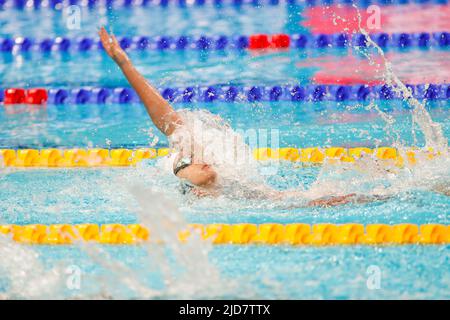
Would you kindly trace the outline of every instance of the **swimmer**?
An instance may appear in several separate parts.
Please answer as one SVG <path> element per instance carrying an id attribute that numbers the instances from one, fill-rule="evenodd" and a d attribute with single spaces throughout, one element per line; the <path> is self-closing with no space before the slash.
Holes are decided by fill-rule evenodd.
<path id="1" fill-rule="evenodd" d="M 180 133 L 180 128 L 183 128 L 184 123 L 181 117 L 173 108 L 145 78 L 138 72 L 125 52 L 120 46 L 114 35 L 109 35 L 103 26 L 99 32 L 101 41 L 106 52 L 118 66 L 140 98 L 153 122 L 158 129 L 170 139 L 174 141 L 174 136 L 178 136 L 182 139 L 183 132 Z M 209 164 L 203 162 L 199 155 L 192 151 L 200 148 L 183 148 L 179 143 L 178 154 L 175 158 L 173 166 L 173 172 L 182 182 L 182 189 L 183 193 L 190 192 L 198 196 L 205 196 L 218 195 L 220 191 L 218 184 L 218 172 Z M 319 206 L 324 207 L 340 205 L 353 202 L 363 203 L 370 201 L 381 200 L 381 197 L 372 197 L 353 194 L 348 195 L 327 197 L 312 200 L 307 204 L 310 206 Z M 301 191 L 280 191 L 272 189 L 267 186 L 259 186 L 258 189 L 251 190 L 251 196 L 256 197 L 276 200 L 293 198 L 308 198 L 305 192 Z"/>

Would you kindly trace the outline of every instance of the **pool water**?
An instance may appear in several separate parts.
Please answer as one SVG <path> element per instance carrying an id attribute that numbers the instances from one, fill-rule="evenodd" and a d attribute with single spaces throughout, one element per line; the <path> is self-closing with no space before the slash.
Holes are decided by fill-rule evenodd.
<path id="1" fill-rule="evenodd" d="M 283 102 L 227 103 L 223 102 L 209 103 L 174 103 L 175 110 L 206 110 L 221 117 L 236 130 L 255 129 L 275 129 L 279 131 L 279 147 L 291 147 L 304 148 L 314 146 L 329 147 L 333 146 L 352 147 L 366 146 L 372 148 L 380 146 L 390 146 L 398 142 L 404 146 L 426 146 L 422 131 L 411 127 L 412 117 L 410 107 L 406 102 L 395 101 L 377 101 L 375 106 L 370 102 L 332 102 L 328 101 L 314 102 Z M 111 148 L 125 147 L 130 148 L 152 146 L 157 148 L 168 146 L 167 138 L 154 127 L 144 108 L 138 104 L 111 104 L 105 105 L 90 104 L 78 105 L 51 105 L 41 108 L 22 106 L 10 106 L 0 109 L 0 117 L 2 124 L 0 131 L 0 147 L 5 148 L 9 147 L 16 148 L 90 147 Z M 450 101 L 429 101 L 426 106 L 434 120 L 438 118 L 446 137 L 450 132 L 449 112 Z M 385 112 L 395 120 L 391 128 L 381 116 Z"/>
<path id="2" fill-rule="evenodd" d="M 147 297 L 158 298 L 227 298 L 256 299 L 382 299 L 409 299 L 413 297 L 420 299 L 440 298 L 448 300 L 448 279 L 445 268 L 449 261 L 448 248 L 438 246 L 429 248 L 425 247 L 392 247 L 372 248 L 362 247 L 340 248 L 331 247 L 325 248 L 313 248 L 221 246 L 212 250 L 209 255 L 209 260 L 227 283 L 220 282 L 214 286 L 203 283 L 196 278 L 198 284 L 192 290 L 194 294 L 185 294 L 188 290 L 175 292 L 170 296 L 164 295 L 165 290 L 171 291 L 160 282 L 162 277 L 156 272 L 157 266 L 148 256 L 148 252 L 139 248 L 103 248 L 102 257 L 110 257 L 119 256 L 130 271 L 142 283 L 162 294 Z M 86 273 L 86 287 L 84 293 L 85 297 L 98 297 L 100 290 L 96 285 L 100 279 L 105 281 L 107 290 L 119 298 L 142 297 L 138 292 L 129 290 L 104 268 L 94 263 L 92 258 L 78 248 L 44 247 L 38 249 L 48 268 L 62 260 L 79 265 Z M 380 289 L 368 289 L 367 282 L 370 271 L 369 266 L 378 266 L 381 271 Z M 74 294 L 68 290 L 68 294 Z"/>
<path id="3" fill-rule="evenodd" d="M 166 240 L 167 245 L 115 246 L 96 245 L 50 246 L 23 246 L 0 237 L 0 298 L 235 298 L 338 299 L 450 299 L 449 245 L 316 247 L 212 245 L 194 239 L 183 245 L 174 240 L 177 228 L 188 223 L 323 223 L 450 224 L 450 197 L 436 191 L 437 185 L 448 185 L 450 170 L 448 154 L 413 167 L 382 169 L 376 161 L 370 160 L 359 165 L 331 164 L 307 166 L 289 162 L 275 163 L 276 172 L 263 178 L 268 185 L 277 190 L 316 190 L 322 195 L 383 192 L 389 199 L 365 204 L 350 204 L 329 208 L 305 207 L 302 199 L 272 201 L 222 196 L 215 198 L 196 199 L 179 194 L 177 178 L 164 169 L 164 160 L 147 160 L 134 168 L 22 168 L 0 167 L 0 223 L 7 224 L 145 223 Z M 428 142 L 418 125 L 413 123 L 412 104 L 399 100 L 333 102 L 254 102 L 174 103 L 175 109 L 218 115 L 235 130 L 277 130 L 277 147 L 371 147 L 425 147 Z M 110 10 L 82 10 L 81 30 L 67 30 L 63 12 L 56 10 L 30 10 L 0 9 L 0 37 L 25 36 L 40 38 L 62 36 L 93 36 L 100 24 L 110 25 L 118 35 L 202 35 L 310 32 L 301 23 L 305 6 L 274 6 L 175 7 L 125 8 Z M 35 106 L 0 106 L 0 148 L 108 148 L 168 147 L 168 141 L 152 124 L 141 104 L 106 103 Z M 266 85 L 301 83 L 313 83 L 317 66 L 308 66 L 309 62 L 322 58 L 364 57 L 359 50 L 320 49 L 257 53 L 247 51 L 131 51 L 130 55 L 140 71 L 158 87 L 223 84 Z M 83 86 L 112 87 L 128 86 L 125 79 L 103 52 L 94 50 L 86 53 L 0 53 L 0 87 L 78 88 Z M 439 124 L 445 137 L 450 137 L 450 100 L 423 102 L 432 119 Z M 430 65 L 416 49 L 391 51 L 416 65 L 415 74 L 429 73 Z M 428 54 L 438 53 L 444 63 L 450 53 L 442 49 L 429 49 Z M 381 274 L 379 285 L 370 285 L 373 272 Z M 80 285 L 70 285 L 71 276 L 79 271 Z M 369 50 L 369 58 L 377 54 Z M 271 163 L 259 163 L 261 168 Z"/>

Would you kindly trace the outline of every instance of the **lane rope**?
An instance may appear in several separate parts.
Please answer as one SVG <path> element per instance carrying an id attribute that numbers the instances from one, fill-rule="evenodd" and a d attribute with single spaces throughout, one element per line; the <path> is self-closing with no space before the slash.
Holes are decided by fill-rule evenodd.
<path id="1" fill-rule="evenodd" d="M 171 153 L 171 149 L 167 148 L 156 149 L 152 148 L 126 149 L 105 149 L 95 148 L 93 149 L 17 149 L 0 149 L 0 165 L 7 167 L 31 167 L 54 168 L 89 167 L 126 167 L 135 166 L 145 160 L 166 156 Z M 363 147 L 351 148 L 335 147 L 323 148 L 315 147 L 298 149 L 289 147 L 276 149 L 266 148 L 257 148 L 253 150 L 253 158 L 260 161 L 280 160 L 315 165 L 326 163 L 354 163 L 363 158 L 368 158 L 380 160 L 384 163 L 401 167 L 408 165 L 413 165 L 423 161 L 435 159 L 441 156 L 441 152 L 436 152 L 431 149 L 408 148 L 400 150 L 392 147 L 381 147 L 373 149 Z"/>
<path id="2" fill-rule="evenodd" d="M 78 5 L 82 7 L 93 8 L 99 8 L 103 7 L 114 8 L 145 7 L 151 7 L 158 6 L 165 7 L 176 6 L 184 8 L 186 7 L 213 6 L 219 9 L 224 5 L 231 5 L 236 6 L 249 5 L 257 7 L 265 6 L 290 5 L 299 5 L 312 6 L 323 5 L 342 4 L 349 5 L 354 3 L 366 7 L 371 4 L 384 5 L 403 5 L 415 3 L 420 4 L 446 4 L 449 0 L 196 0 L 192 1 L 182 0 L 89 0 L 85 1 L 81 0 L 51 0 L 47 1 L 43 0 L 0 0 L 0 9 L 35 10 L 43 8 L 48 8 L 56 10 L 60 10 L 71 5 Z"/>
<path id="3" fill-rule="evenodd" d="M 222 85 L 175 87 L 163 87 L 158 89 L 162 96 L 170 102 L 188 103 L 203 102 L 207 103 L 218 102 L 254 102 L 281 101 L 304 102 L 334 101 L 338 102 L 345 101 L 394 100 L 404 99 L 403 94 L 400 94 L 389 85 L 378 85 L 372 86 L 361 84 L 363 85 L 284 85 L 262 86 Z M 19 104 L 106 104 L 110 103 L 127 104 L 136 104 L 141 102 L 133 88 L 122 87 L 112 88 L 83 87 L 70 89 L 62 88 L 53 88 L 49 89 L 39 88 L 26 89 L 20 88 L 10 88 L 0 91 L 0 100 L 4 105 Z M 406 85 L 414 98 L 432 100 L 450 100 L 450 84 L 429 84 L 410 85 Z"/>
<path id="4" fill-rule="evenodd" d="M 369 44 L 365 35 L 361 34 L 352 34 L 342 33 L 329 35 L 325 34 L 312 35 L 306 34 L 262 34 L 227 36 L 223 35 L 211 36 L 159 36 L 151 37 L 147 36 L 117 37 L 121 47 L 126 50 L 158 50 L 162 51 L 171 50 L 241 50 L 248 49 L 252 50 L 275 49 L 317 49 L 357 47 L 367 47 Z M 98 38 L 83 37 L 77 38 L 60 37 L 52 38 L 36 39 L 29 37 L 17 37 L 15 38 L 0 38 L 0 51 L 14 53 L 38 51 L 39 52 L 86 52 L 96 50 L 104 50 Z M 372 34 L 371 38 L 382 48 L 409 48 L 413 47 L 424 48 L 448 48 L 450 44 L 450 32 L 443 31 L 431 33 L 426 32 L 416 33 L 397 33 L 393 34 L 383 33 Z"/>
<path id="5" fill-rule="evenodd" d="M 450 243 L 450 225 L 436 224 L 429 224 L 419 225 L 406 223 L 394 225 L 380 224 L 370 224 L 366 225 L 353 223 L 343 224 L 331 224 L 327 223 L 311 225 L 301 223 L 281 224 L 273 223 L 257 224 L 243 223 L 239 224 L 191 224 L 185 229 L 177 232 L 179 242 L 185 242 L 194 236 L 214 244 L 225 244 L 244 245 L 248 244 L 314 246 L 341 245 L 373 245 L 440 244 Z M 58 245 L 65 245 L 80 242 L 89 242 L 105 244 L 131 245 L 146 242 L 161 243 L 161 241 L 154 238 L 148 228 L 139 224 L 124 225 L 120 224 L 85 224 L 71 225 L 67 224 L 47 225 L 36 224 L 32 225 L 0 225 L 0 234 L 11 238 L 17 242 L 25 244 Z"/>

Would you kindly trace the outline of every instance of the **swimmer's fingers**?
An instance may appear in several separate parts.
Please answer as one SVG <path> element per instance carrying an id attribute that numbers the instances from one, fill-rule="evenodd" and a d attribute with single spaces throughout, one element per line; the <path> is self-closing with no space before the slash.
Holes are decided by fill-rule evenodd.
<path id="1" fill-rule="evenodd" d="M 108 43 L 109 41 L 109 35 L 104 27 L 101 27 L 98 33 L 103 44 L 104 43 Z"/>
<path id="2" fill-rule="evenodd" d="M 102 27 L 99 32 L 100 39 L 103 46 L 107 54 L 120 66 L 124 64 L 125 62 L 129 61 L 128 57 L 124 51 L 121 47 L 115 36 L 111 34 L 112 35 L 108 34 L 108 33 L 104 27 Z"/>
<path id="3" fill-rule="evenodd" d="M 103 26 L 100 31 L 100 36 L 102 40 L 102 42 L 105 41 L 111 46 L 109 47 L 116 47 L 120 48 L 119 42 L 113 33 L 109 34 Z"/>
<path id="4" fill-rule="evenodd" d="M 118 48 L 121 48 L 119 43 L 116 37 L 114 37 L 116 36 L 112 34 L 111 36 L 112 42 L 112 44 Z"/>
<path id="5" fill-rule="evenodd" d="M 99 32 L 100 39 L 102 43 L 103 47 L 108 54 L 112 53 L 111 52 L 111 46 L 110 37 L 104 27 L 102 27 Z"/>

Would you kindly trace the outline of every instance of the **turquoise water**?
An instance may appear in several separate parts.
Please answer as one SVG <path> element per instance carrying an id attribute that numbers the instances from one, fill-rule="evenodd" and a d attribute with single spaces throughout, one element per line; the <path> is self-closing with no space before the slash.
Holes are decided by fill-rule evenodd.
<path id="1" fill-rule="evenodd" d="M 206 110 L 223 118 L 236 130 L 255 129 L 278 129 L 280 147 L 297 147 L 302 148 L 314 146 L 328 147 L 332 146 L 353 147 L 365 146 L 367 147 L 390 146 L 397 142 L 405 146 L 424 146 L 424 135 L 416 128 L 414 135 L 411 124 L 412 118 L 409 104 L 399 101 L 377 101 L 375 106 L 368 102 L 363 103 L 349 102 L 340 103 L 323 101 L 295 103 L 287 102 L 231 103 L 200 103 L 190 104 L 174 103 L 175 109 Z M 0 147 L 5 148 L 92 147 L 110 148 L 119 147 L 134 148 L 151 144 L 155 147 L 168 147 L 168 141 L 152 124 L 143 106 L 138 104 L 124 104 L 88 105 L 52 105 L 42 108 L 19 106 L 0 109 Z M 450 102 L 446 101 L 427 102 L 427 108 L 434 119 L 438 119 L 446 136 L 450 134 Z M 395 122 L 390 129 L 381 116 L 381 111 L 394 118 Z"/>
<path id="2" fill-rule="evenodd" d="M 248 52 L 232 51 L 222 51 L 202 52 L 195 50 L 189 51 L 169 51 L 165 52 L 151 51 L 142 52 L 136 51 L 130 52 L 130 56 L 143 74 L 150 79 L 157 86 L 174 86 L 202 84 L 239 83 L 248 84 L 254 83 L 271 84 L 290 83 L 301 80 L 307 83 L 315 68 L 297 68 L 295 64 L 304 60 L 308 55 L 299 51 L 292 51 L 268 55 L 256 56 Z M 106 55 L 95 50 L 91 52 L 76 54 L 63 54 L 59 53 L 45 54 L 38 52 L 31 52 L 17 58 L 12 55 L 4 55 L 2 65 L 0 66 L 2 86 L 45 86 L 56 87 L 67 86 L 71 87 L 88 86 L 129 86 L 117 68 L 112 65 Z M 85 68 L 78 68 L 81 64 Z M 321 54 L 309 54 L 315 56 Z"/>
<path id="3" fill-rule="evenodd" d="M 42 39 L 54 35 L 79 36 L 93 36 L 93 30 L 91 29 L 107 23 L 111 25 L 115 33 L 120 36 L 143 35 L 167 35 L 171 36 L 188 35 L 199 35 L 271 33 L 309 31 L 297 25 L 305 6 L 280 4 L 275 6 L 256 6 L 246 5 L 242 6 L 224 5 L 218 9 L 213 6 L 199 6 L 192 8 L 184 8 L 174 5 L 167 8 L 158 6 L 109 9 L 110 10 L 82 8 L 81 17 L 81 29 L 67 30 L 64 10 L 44 10 L 28 11 L 10 10 L 0 11 L 1 30 L 0 37 L 13 36 L 30 36 Z M 34 28 L 34 21 L 41 21 L 39 28 Z"/>
<path id="4" fill-rule="evenodd" d="M 247 51 L 228 50 L 224 51 L 172 50 L 162 52 L 158 51 L 133 51 L 129 53 L 139 71 L 157 87 L 229 84 L 258 85 L 280 85 L 297 83 L 306 84 L 312 83 L 311 79 L 320 68 L 316 66 L 318 59 L 329 60 L 334 57 L 345 58 L 350 54 L 365 62 L 364 56 L 357 52 L 350 52 L 346 49 L 333 49 L 306 51 L 293 49 L 285 52 L 275 52 L 260 54 Z M 29 52 L 18 55 L 6 54 L 0 55 L 0 79 L 2 87 L 62 87 L 101 86 L 108 87 L 129 86 L 117 67 L 111 64 L 110 59 L 101 51 L 94 50 L 89 52 L 71 53 L 51 52 L 53 53 Z M 398 61 L 409 59 L 407 66 L 411 65 L 412 70 L 401 68 L 402 74 L 417 79 L 417 71 L 430 74 L 430 66 L 445 68 L 450 50 L 430 49 L 425 51 L 408 49 L 400 51 L 391 49 Z M 434 61 L 430 62 L 422 60 L 431 55 Z M 344 60 L 333 67 L 339 69 L 339 64 L 348 63 Z"/>
<path id="5" fill-rule="evenodd" d="M 449 246 L 302 248 L 255 246 L 224 246 L 206 247 L 209 267 L 221 275 L 212 288 L 198 286 L 192 293 L 188 284 L 180 280 L 181 288 L 173 292 L 171 286 L 164 282 L 161 257 L 152 253 L 157 248 L 123 247 L 99 247 L 92 253 L 86 253 L 87 248 L 75 246 L 45 247 L 33 248 L 44 273 L 74 265 L 82 270 L 81 290 L 69 290 L 63 284 L 55 285 L 49 296 L 78 297 L 125 298 L 320 298 L 324 299 L 375 298 L 448 298 L 449 278 L 448 274 Z M 194 223 L 267 223 L 388 223 L 450 223 L 450 197 L 432 191 L 430 182 L 444 181 L 448 175 L 448 165 L 439 161 L 436 165 L 441 168 L 422 181 L 405 171 L 393 179 L 383 175 L 374 177 L 371 172 L 342 171 L 332 166 L 326 171 L 317 167 L 299 169 L 291 163 L 282 163 L 275 175 L 267 178 L 267 183 L 277 189 L 308 188 L 317 181 L 336 191 L 345 186 L 349 192 L 368 190 L 381 186 L 395 190 L 389 200 L 362 205 L 346 205 L 333 208 L 306 208 L 282 201 L 233 199 L 193 200 L 179 194 L 177 178 L 155 168 L 155 161 L 151 160 L 136 168 L 74 169 L 2 169 L 0 177 L 0 222 L 19 224 L 42 223 L 142 223 L 139 205 L 130 190 L 131 186 L 138 184 L 165 195 L 178 208 L 184 220 Z M 2 114 L 2 145 L 16 147 L 129 147 L 144 146 L 154 139 L 144 133 L 151 126 L 140 105 L 71 105 L 67 106 L 50 106 L 46 109 L 31 113 Z M 369 112 L 361 105 L 338 109 L 325 103 L 298 104 L 282 103 L 266 103 L 256 106 L 223 103 L 198 105 L 229 120 L 233 128 L 263 127 L 280 129 L 281 146 L 362 146 L 391 145 L 397 136 L 386 132 L 386 127 L 376 111 Z M 405 145 L 419 145 L 423 139 L 419 134 L 415 143 L 412 137 L 410 114 L 401 103 L 385 102 L 396 119 L 395 131 L 399 132 Z M 197 274 L 185 270 L 197 265 L 196 260 L 172 264 L 172 272 L 175 279 L 186 271 L 191 281 L 197 281 Z M 379 267 L 381 274 L 380 289 L 372 290 L 367 287 L 370 266 Z M 449 119 L 447 102 L 439 102 L 428 106 L 434 118 Z M 124 273 L 155 292 L 148 296 L 124 282 Z M 441 123 L 448 137 L 448 119 Z M 156 147 L 168 146 L 162 136 Z M 173 214 L 168 210 L 160 212 L 163 216 Z M 112 264 L 99 264 L 99 258 Z M 192 252 L 182 247 L 175 250 Z M 155 210 L 150 203 L 149 214 Z M 61 271 L 63 281 L 68 276 Z M 4 287 L 8 293 L 7 280 Z"/>
<path id="6" fill-rule="evenodd" d="M 421 246 L 372 248 L 362 247 L 340 248 L 311 248 L 222 246 L 213 249 L 210 255 L 211 262 L 216 265 L 221 274 L 229 283 L 218 290 L 205 291 L 199 286 L 197 296 L 209 298 L 294 299 L 406 299 L 410 298 L 425 299 L 436 298 L 449 299 L 448 288 L 449 284 L 446 266 L 449 262 L 448 247 L 441 246 L 425 247 Z M 43 247 L 38 250 L 49 267 L 62 260 L 79 265 L 86 271 L 85 282 L 85 296 L 97 297 L 100 291 L 96 284 L 101 279 L 111 281 L 105 286 L 120 297 L 140 297 L 134 292 L 124 290 L 122 284 L 114 278 L 114 274 L 92 262 L 91 258 L 78 248 Z M 160 290 L 165 286 L 160 282 L 161 276 L 156 270 L 155 265 L 146 252 L 139 248 L 104 248 L 109 256 L 119 256 L 132 272 L 142 271 L 144 265 L 147 272 L 139 277 L 140 281 L 152 288 Z M 379 266 L 381 271 L 380 289 L 367 289 L 367 268 L 374 265 Z M 183 292 L 178 292 L 175 297 L 184 298 Z M 73 291 L 67 290 L 66 295 L 77 295 Z M 230 291 L 230 286 L 233 293 L 220 294 L 224 291 Z M 157 298 L 168 298 L 162 295 Z"/>
<path id="7" fill-rule="evenodd" d="M 360 205 L 348 205 L 334 208 L 298 207 L 290 203 L 265 200 L 254 201 L 239 199 L 220 199 L 213 201 L 209 199 L 203 199 L 193 203 L 178 193 L 178 186 L 176 178 L 168 177 L 165 173 L 152 171 L 152 163 L 148 163 L 137 169 L 87 169 L 83 170 L 57 169 L 38 169 L 30 171 L 14 170 L 3 174 L 0 181 L 2 192 L 0 196 L 0 216 L 3 222 L 20 224 L 41 223 L 47 224 L 62 223 L 138 223 L 139 219 L 135 212 L 140 208 L 127 188 L 134 183 L 141 183 L 145 186 L 164 193 L 177 204 L 185 217 L 192 223 L 240 223 L 244 222 L 257 223 L 275 222 L 280 223 L 326 223 L 383 223 L 394 224 L 408 222 L 419 224 L 432 223 L 449 224 L 449 197 L 433 192 L 420 184 L 397 193 L 387 201 Z M 319 168 L 297 169 L 285 163 L 279 170 L 276 175 L 269 178 L 269 184 L 280 189 L 309 187 L 317 178 Z M 365 184 L 369 184 L 373 187 L 384 183 L 395 186 L 395 182 L 371 179 L 367 176 L 361 175 L 361 179 L 366 179 Z M 358 183 L 352 182 L 348 174 L 342 180 L 357 189 L 363 189 L 362 182 Z M 340 174 L 336 173 L 327 179 L 332 181 L 332 177 L 338 178 Z"/>
<path id="8" fill-rule="evenodd" d="M 168 241 L 169 246 L 90 246 L 31 247 L 15 245 L 0 239 L 0 297 L 79 298 L 282 298 L 357 299 L 450 298 L 449 246 L 355 247 L 211 246 L 194 242 L 186 245 Z M 364 163 L 359 169 L 352 166 L 301 167 L 291 163 L 277 163 L 275 174 L 265 177 L 266 183 L 277 190 L 318 188 L 328 195 L 345 192 L 368 193 L 379 189 L 390 195 L 387 200 L 358 205 L 352 204 L 331 208 L 306 208 L 301 201 L 276 201 L 221 197 L 214 199 L 193 199 L 179 194 L 177 178 L 162 169 L 160 161 L 146 161 L 136 168 L 70 169 L 40 169 L 0 168 L 0 220 L 1 224 L 60 223 L 145 223 L 153 227 L 169 226 L 158 231 L 169 236 L 175 232 L 170 223 L 263 223 L 268 222 L 291 223 L 435 223 L 450 224 L 450 198 L 436 191 L 436 185 L 448 185 L 450 175 L 448 158 L 440 158 L 415 168 L 382 170 L 373 162 Z M 176 109 L 205 110 L 222 117 L 235 130 L 258 129 L 278 129 L 280 147 L 342 146 L 346 147 L 425 146 L 424 134 L 412 123 L 411 106 L 401 101 L 375 101 L 362 103 L 350 102 L 287 102 L 175 104 Z M 176 8 L 137 8 L 107 11 L 83 9 L 81 30 L 66 30 L 63 13 L 50 10 L 30 11 L 0 10 L 0 36 L 68 37 L 93 36 L 98 25 L 109 23 L 118 35 L 199 35 L 308 32 L 298 25 L 303 7 L 272 7 Z M 0 148 L 48 148 L 99 147 L 106 148 L 167 147 L 168 142 L 151 123 L 142 105 L 86 105 L 15 106 L 0 107 Z M 262 84 L 309 83 L 316 69 L 312 67 L 297 68 L 296 65 L 317 57 L 356 55 L 360 53 L 337 50 L 316 50 L 305 52 L 293 50 L 259 55 L 246 52 L 131 52 L 131 56 L 141 72 L 159 86 L 184 86 L 202 84 Z M 56 53 L 0 54 L 0 87 L 35 87 L 126 86 L 126 81 L 103 53 L 94 52 L 62 54 Z M 426 108 L 433 119 L 440 124 L 446 137 L 450 136 L 450 101 L 426 102 Z M 81 270 L 81 287 L 72 290 L 65 284 L 68 278 L 67 267 L 75 266 Z M 368 269 L 374 266 L 381 272 L 380 289 L 370 289 Z M 414 62 L 413 49 L 397 53 Z M 415 72 L 429 71 L 418 62 Z M 138 201 L 143 193 L 145 200 L 143 204 Z"/>

